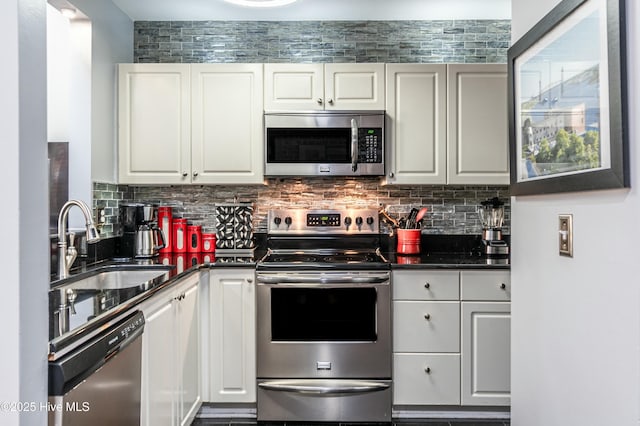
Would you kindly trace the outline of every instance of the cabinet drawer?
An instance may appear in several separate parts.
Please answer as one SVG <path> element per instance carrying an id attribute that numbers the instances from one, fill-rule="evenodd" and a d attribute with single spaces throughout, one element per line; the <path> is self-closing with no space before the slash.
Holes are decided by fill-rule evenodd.
<path id="1" fill-rule="evenodd" d="M 459 300 L 459 275 L 458 271 L 435 271 L 413 270 L 399 270 L 393 272 L 393 300 Z"/>
<path id="2" fill-rule="evenodd" d="M 398 405 L 460 405 L 460 354 L 407 354 L 403 353 L 393 355 L 394 378 L 393 383 L 393 404 Z"/>
<path id="3" fill-rule="evenodd" d="M 395 301 L 393 305 L 393 352 L 459 352 L 460 320 L 460 307 L 458 302 L 432 302 L 410 301 Z"/>
<path id="4" fill-rule="evenodd" d="M 510 271 L 462 271 L 460 279 L 461 287 L 461 300 L 479 300 L 508 301 L 511 299 L 511 294 Z"/>

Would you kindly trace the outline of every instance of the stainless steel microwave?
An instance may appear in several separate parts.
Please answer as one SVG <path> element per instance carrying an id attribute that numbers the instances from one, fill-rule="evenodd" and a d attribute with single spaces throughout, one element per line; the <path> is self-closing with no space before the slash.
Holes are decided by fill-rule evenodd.
<path id="1" fill-rule="evenodd" d="M 265 176 L 380 176 L 385 174 L 384 160 L 385 152 L 384 135 L 385 111 L 318 111 L 309 112 L 265 113 Z"/>

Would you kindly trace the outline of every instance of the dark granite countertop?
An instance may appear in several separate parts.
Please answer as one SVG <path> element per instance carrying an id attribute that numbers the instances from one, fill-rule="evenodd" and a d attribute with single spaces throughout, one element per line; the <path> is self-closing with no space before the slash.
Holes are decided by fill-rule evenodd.
<path id="1" fill-rule="evenodd" d="M 381 245 L 386 258 L 391 264 L 391 269 L 418 269 L 422 268 L 439 269 L 510 269 L 510 256 L 488 257 L 482 254 L 482 242 L 479 235 L 452 235 L 426 234 L 422 233 L 421 238 L 421 253 L 413 255 L 404 255 L 395 252 L 397 241 L 385 235 L 381 240 Z M 506 240 L 510 241 L 507 235 Z"/>
<path id="2" fill-rule="evenodd" d="M 173 268 L 162 277 L 144 288 L 136 287 L 102 290 L 85 290 L 77 289 L 76 311 L 86 319 L 70 323 L 70 330 L 62 335 L 57 335 L 54 314 L 60 304 L 60 290 L 76 280 L 78 276 L 86 276 L 113 267 L 133 267 L 142 265 L 151 267 L 163 265 L 163 257 L 143 260 L 115 261 L 110 260 L 98 262 L 89 265 L 83 264 L 71 271 L 70 278 L 52 281 L 49 296 L 50 325 L 49 330 L 50 337 L 49 348 L 50 357 L 62 350 L 75 345 L 94 333 L 100 328 L 116 322 L 124 315 L 145 301 L 159 293 L 170 288 L 193 272 L 203 269 L 220 268 L 235 268 L 240 267 L 254 269 L 256 264 L 255 255 L 251 257 L 243 256 L 210 258 L 205 262 L 201 253 L 196 254 L 186 253 L 177 257 L 183 257 L 180 268 L 173 264 Z"/>
<path id="3" fill-rule="evenodd" d="M 124 262 L 116 262 L 107 260 L 90 263 L 81 261 L 71 272 L 71 276 L 90 273 L 95 269 L 112 265 L 129 265 L 133 266 L 141 264 L 152 265 L 169 264 L 178 266 L 167 273 L 165 279 L 143 289 L 110 290 L 112 305 L 99 312 L 90 312 L 89 319 L 61 336 L 54 336 L 54 317 L 50 314 L 50 352 L 54 353 L 83 339 L 100 328 L 117 320 L 124 314 L 155 295 L 171 287 L 193 272 L 205 268 L 254 268 L 266 252 L 265 239 L 258 239 L 258 244 L 252 256 L 215 256 L 199 253 L 172 254 L 141 261 L 131 260 Z M 459 235 L 436 235 L 422 234 L 421 253 L 416 255 L 403 255 L 395 252 L 396 240 L 385 235 L 381 236 L 381 251 L 390 264 L 391 269 L 510 269 L 509 258 L 488 258 L 480 253 L 481 242 L 479 236 Z M 50 301 L 50 312 L 55 312 L 60 301 L 60 288 L 64 287 L 65 281 L 55 280 L 51 282 Z M 86 299 L 99 296 L 86 294 Z M 102 291 L 99 297 L 105 297 Z"/>

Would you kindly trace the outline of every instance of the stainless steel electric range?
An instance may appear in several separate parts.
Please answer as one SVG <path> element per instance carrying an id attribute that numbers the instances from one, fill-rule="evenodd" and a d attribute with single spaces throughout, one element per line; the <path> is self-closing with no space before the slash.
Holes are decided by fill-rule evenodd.
<path id="1" fill-rule="evenodd" d="M 344 210 L 270 210 L 268 217 L 267 254 L 257 263 L 257 374 L 258 378 L 257 415 L 259 421 L 349 421 L 386 422 L 391 420 L 391 307 L 390 266 L 379 250 L 379 226 L 377 210 L 348 209 Z"/>

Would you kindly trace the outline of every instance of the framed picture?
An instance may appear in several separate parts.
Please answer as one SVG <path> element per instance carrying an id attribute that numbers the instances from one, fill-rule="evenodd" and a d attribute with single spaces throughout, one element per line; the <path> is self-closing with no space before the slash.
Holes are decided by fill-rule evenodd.
<path id="1" fill-rule="evenodd" d="M 511 188 L 511 195 L 523 195 L 629 187 L 629 177 L 627 127 L 626 47 L 625 40 L 624 0 L 564 0 L 558 5 L 508 50 L 508 80 Z"/>

